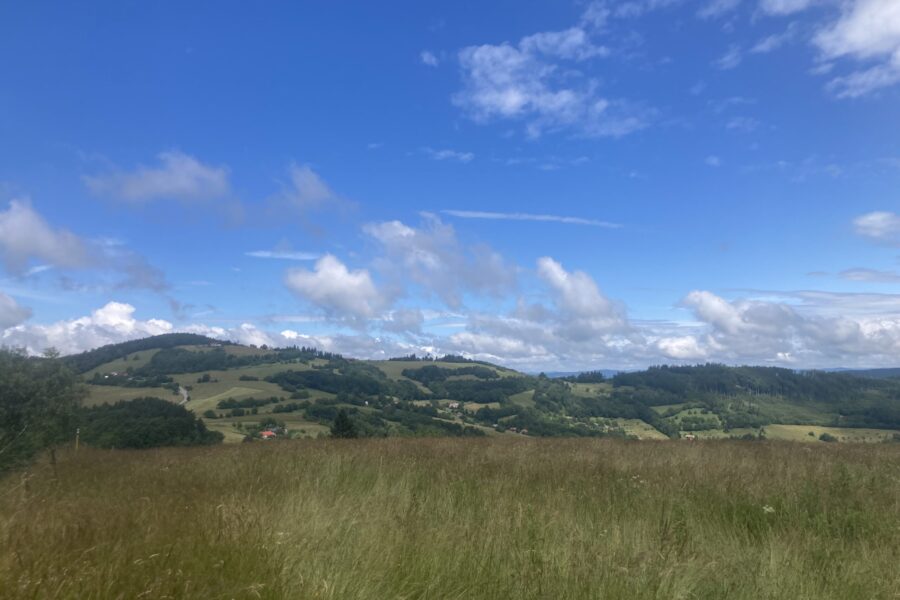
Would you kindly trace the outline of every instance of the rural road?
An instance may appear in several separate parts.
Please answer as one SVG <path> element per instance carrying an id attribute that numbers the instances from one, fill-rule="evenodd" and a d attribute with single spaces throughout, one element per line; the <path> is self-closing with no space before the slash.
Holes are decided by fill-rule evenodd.
<path id="1" fill-rule="evenodd" d="M 184 405 L 188 402 L 190 397 L 188 391 L 183 387 L 179 385 L 179 389 L 178 390 L 181 395 L 182 395 L 183 399 L 180 403 L 180 405 Z"/>

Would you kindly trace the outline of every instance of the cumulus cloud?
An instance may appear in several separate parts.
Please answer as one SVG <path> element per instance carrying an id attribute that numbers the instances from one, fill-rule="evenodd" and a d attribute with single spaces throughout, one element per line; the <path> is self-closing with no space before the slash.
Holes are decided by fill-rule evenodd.
<path id="1" fill-rule="evenodd" d="M 728 362 L 769 362 L 783 364 L 794 362 L 806 366 L 834 366 L 844 364 L 892 364 L 900 348 L 900 315 L 852 315 L 846 312 L 835 316 L 810 311 L 807 303 L 790 304 L 773 300 L 751 299 L 727 300 L 708 291 L 693 291 L 682 302 L 703 325 L 702 330 L 693 336 L 685 336 L 677 344 L 668 346 L 669 354 L 673 359 L 680 348 L 695 349 L 697 357 L 710 356 Z M 661 349 L 665 349 L 663 341 L 659 341 Z"/>
<path id="2" fill-rule="evenodd" d="M 439 60 L 437 56 L 432 52 L 427 50 L 423 50 L 420 54 L 420 60 L 424 65 L 432 67 L 437 67 L 439 64 Z"/>
<path id="3" fill-rule="evenodd" d="M 820 29 L 813 40 L 821 52 L 824 60 L 829 61 L 841 58 L 849 58 L 861 62 L 867 62 L 870 66 L 853 71 L 846 75 L 836 77 L 829 82 L 829 88 L 839 97 L 859 97 L 880 89 L 900 83 L 900 4 L 894 0 L 850 0 L 843 3 L 842 15 L 833 23 Z"/>
<path id="4" fill-rule="evenodd" d="M 117 170 L 110 173 L 83 177 L 83 181 L 92 192 L 98 195 L 133 203 L 140 203 L 162 199 L 171 199 L 183 201 L 195 201 L 221 198 L 230 194 L 229 170 L 223 166 L 211 166 L 203 163 L 194 157 L 179 151 L 175 150 L 160 153 L 157 157 L 160 164 L 154 167 L 140 166 L 132 171 Z"/>
<path id="5" fill-rule="evenodd" d="M 31 315 L 31 310 L 26 307 L 19 306 L 14 299 L 0 291 L 0 331 L 10 327 L 18 325 L 28 319 Z"/>
<path id="6" fill-rule="evenodd" d="M 358 325 L 364 325 L 366 320 L 371 319 L 378 315 L 388 304 L 387 300 L 376 287 L 368 271 L 364 270 L 351 270 L 333 255 L 327 254 L 317 261 L 312 271 L 304 269 L 290 269 L 285 276 L 285 284 L 293 293 L 323 310 L 328 315 L 335 318 L 347 320 Z"/>
<path id="7" fill-rule="evenodd" d="M 900 214 L 886 211 L 876 211 L 861 215 L 854 220 L 853 223 L 856 233 L 864 237 L 876 242 L 894 245 L 900 245 Z"/>
<path id="8" fill-rule="evenodd" d="M 12 200 L 7 211 L 0 211 L 0 258 L 7 270 L 15 274 L 24 274 L 30 260 L 41 260 L 54 266 L 70 268 L 86 267 L 92 260 L 87 246 L 83 240 L 67 230 L 54 228 L 24 200 Z"/>
<path id="9" fill-rule="evenodd" d="M 398 281 L 411 281 L 437 296 L 451 308 L 462 306 L 464 293 L 470 292 L 499 295 L 511 289 L 515 284 L 515 268 L 506 263 L 500 255 L 485 245 L 477 245 L 467 248 L 458 241 L 454 228 L 429 215 L 421 228 L 411 227 L 399 221 L 391 221 L 367 224 L 364 228 L 365 233 L 380 244 L 384 257 L 377 259 L 376 264 L 382 272 Z"/>
<path id="10" fill-rule="evenodd" d="M 481 313 L 470 315 L 464 331 L 451 335 L 447 341 L 451 350 L 488 360 L 498 360 L 525 368 L 542 368 L 578 365 L 584 367 L 601 364 L 631 365 L 641 356 L 647 354 L 645 340 L 629 323 L 624 306 L 607 298 L 588 274 L 580 271 L 567 271 L 560 263 L 545 256 L 537 262 L 536 273 L 543 286 L 548 303 L 528 303 L 521 299 L 513 311 L 504 315 Z"/>
<path id="11" fill-rule="evenodd" d="M 661 354 L 665 357 L 679 361 L 699 361 L 707 359 L 709 356 L 708 349 L 702 347 L 697 338 L 693 336 L 679 336 L 675 337 L 664 337 L 657 340 L 655 344 Z"/>
<path id="12" fill-rule="evenodd" d="M 524 37 L 515 45 L 506 42 L 496 45 L 488 44 L 463 48 L 458 55 L 464 87 L 453 97 L 454 103 L 463 109 L 476 121 L 485 122 L 497 119 L 523 120 L 526 124 L 526 131 L 532 138 L 546 131 L 568 129 L 590 137 L 616 137 L 626 135 L 647 126 L 648 113 L 626 102 L 612 100 L 599 94 L 595 82 L 569 67 L 569 63 L 580 63 L 609 54 L 608 49 L 593 42 L 589 28 L 596 25 L 599 9 L 592 4 L 580 25 L 565 30 L 542 32 Z"/>
<path id="13" fill-rule="evenodd" d="M 59 321 L 48 325 L 34 324 L 22 324 L 8 328 L 0 335 L 0 341 L 4 345 L 26 348 L 30 352 L 36 354 L 49 347 L 55 347 L 64 354 L 75 353 L 100 346 L 173 331 L 173 326 L 170 322 L 159 319 L 139 320 L 134 317 L 135 307 L 129 304 L 116 302 L 109 302 L 100 309 L 93 311 L 90 315 L 70 320 Z"/>
<path id="14" fill-rule="evenodd" d="M 623 307 L 609 300 L 600 290 L 593 278 L 581 271 L 567 272 L 558 261 L 548 257 L 538 259 L 537 268 L 538 275 L 551 290 L 557 310 L 557 315 L 564 321 L 570 337 L 590 336 L 596 334 L 615 332 L 623 332 L 629 328 Z"/>

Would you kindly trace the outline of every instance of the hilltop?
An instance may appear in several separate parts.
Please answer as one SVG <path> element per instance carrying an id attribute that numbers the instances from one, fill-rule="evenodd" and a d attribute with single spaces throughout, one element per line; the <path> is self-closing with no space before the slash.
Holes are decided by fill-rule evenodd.
<path id="1" fill-rule="evenodd" d="M 607 376 L 600 371 L 553 379 L 542 374 L 535 376 L 458 356 L 426 357 L 410 356 L 381 361 L 357 360 L 304 347 L 274 348 L 247 346 L 189 334 L 168 334 L 105 347 L 64 359 L 89 383 L 88 406 L 153 395 L 182 403 L 231 442 L 255 436 L 263 429 L 275 429 L 281 436 L 312 437 L 325 434 L 340 409 L 347 411 L 363 436 L 423 435 L 505 435 L 661 438 L 683 436 L 760 438 L 864 440 L 873 441 L 891 438 L 900 428 L 900 379 L 848 372 L 796 371 L 770 367 L 729 367 L 721 365 L 665 366 Z"/>

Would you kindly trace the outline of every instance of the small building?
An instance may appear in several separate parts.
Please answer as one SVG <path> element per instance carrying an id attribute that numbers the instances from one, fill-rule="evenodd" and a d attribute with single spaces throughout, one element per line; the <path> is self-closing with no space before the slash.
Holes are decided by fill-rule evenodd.
<path id="1" fill-rule="evenodd" d="M 268 440 L 273 439 L 278 435 L 273 431 L 269 430 L 265 430 L 260 433 L 260 437 L 265 440 Z"/>
<path id="2" fill-rule="evenodd" d="M 450 410 L 455 410 L 460 408 L 460 403 L 458 402 L 450 402 L 448 406 Z"/>

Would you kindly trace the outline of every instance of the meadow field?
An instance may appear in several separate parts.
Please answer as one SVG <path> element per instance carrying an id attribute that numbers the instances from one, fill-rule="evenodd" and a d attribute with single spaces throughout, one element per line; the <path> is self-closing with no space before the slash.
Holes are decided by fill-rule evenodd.
<path id="1" fill-rule="evenodd" d="M 0 596 L 6 598 L 262 598 L 367 599 L 419 598 L 814 599 L 889 599 L 900 595 L 900 444 L 804 444 L 772 441 L 646 442 L 492 437 L 477 439 L 298 440 L 142 451 L 60 451 L 55 467 L 45 459 L 0 481 Z"/>

